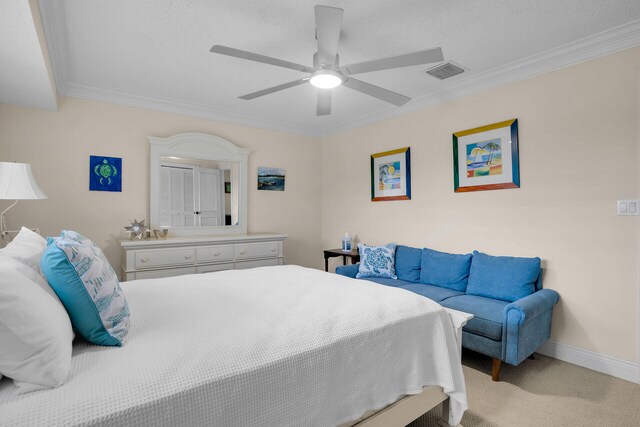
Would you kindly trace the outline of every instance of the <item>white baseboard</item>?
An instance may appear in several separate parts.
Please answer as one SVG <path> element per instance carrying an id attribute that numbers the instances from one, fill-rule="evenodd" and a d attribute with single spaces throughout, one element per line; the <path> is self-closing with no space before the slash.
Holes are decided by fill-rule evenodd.
<path id="1" fill-rule="evenodd" d="M 635 363 L 583 349 L 569 345 L 553 341 L 547 341 L 537 352 L 547 356 L 551 357 L 616 377 L 636 383 L 640 383 L 640 374 L 639 365 Z"/>

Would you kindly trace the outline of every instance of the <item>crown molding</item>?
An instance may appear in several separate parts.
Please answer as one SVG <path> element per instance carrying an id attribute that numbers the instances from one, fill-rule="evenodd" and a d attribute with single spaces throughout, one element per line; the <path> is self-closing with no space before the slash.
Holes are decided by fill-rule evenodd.
<path id="1" fill-rule="evenodd" d="M 268 119 L 234 110 L 225 109 L 136 93 L 119 89 L 70 82 L 66 33 L 65 9 L 54 2 L 40 0 L 41 14 L 50 52 L 57 89 L 60 95 L 69 96 L 165 112 L 272 130 L 321 138 L 376 122 L 399 116 L 489 89 L 523 80 L 614 53 L 640 45 L 640 19 L 628 23 L 505 65 L 486 71 L 453 77 L 449 82 L 445 81 L 438 89 L 419 95 L 403 107 L 388 107 L 363 114 L 351 116 L 332 124 L 321 126 L 303 126 L 284 121 Z"/>
<path id="2" fill-rule="evenodd" d="M 467 96 L 478 92 L 531 78 L 557 70 L 635 47 L 640 46 L 640 20 L 635 20 L 623 25 L 557 47 L 487 71 L 454 77 L 450 81 L 436 90 L 420 95 L 404 106 L 400 108 L 389 107 L 378 111 L 348 118 L 336 124 L 323 127 L 320 131 L 320 136 L 325 137 L 376 122 L 404 115 L 424 108 Z"/>

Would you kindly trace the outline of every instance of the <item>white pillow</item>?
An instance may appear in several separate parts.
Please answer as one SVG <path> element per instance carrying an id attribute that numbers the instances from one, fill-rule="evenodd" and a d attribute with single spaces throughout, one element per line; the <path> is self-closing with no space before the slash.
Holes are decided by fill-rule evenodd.
<path id="1" fill-rule="evenodd" d="M 19 388 L 19 393 L 61 386 L 66 380 L 70 370 L 72 346 L 74 336 L 69 318 L 64 308 L 46 282 L 44 287 L 34 279 L 38 277 L 37 273 L 17 260 L 0 255 L 0 374 L 12 379 Z"/>
<path id="2" fill-rule="evenodd" d="M 35 232 L 23 226 L 20 231 L 12 241 L 4 248 L 0 250 L 0 255 L 11 257 L 25 264 L 34 270 L 45 279 L 40 267 L 40 261 L 48 242 L 41 236 Z"/>

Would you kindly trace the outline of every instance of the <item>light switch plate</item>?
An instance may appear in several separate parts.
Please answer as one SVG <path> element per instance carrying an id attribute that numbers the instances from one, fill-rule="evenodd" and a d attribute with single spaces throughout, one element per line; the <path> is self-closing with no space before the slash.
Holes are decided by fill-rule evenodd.
<path id="1" fill-rule="evenodd" d="M 640 215 L 640 200 L 635 200 L 617 200 L 617 215 L 630 216 L 636 216 Z"/>

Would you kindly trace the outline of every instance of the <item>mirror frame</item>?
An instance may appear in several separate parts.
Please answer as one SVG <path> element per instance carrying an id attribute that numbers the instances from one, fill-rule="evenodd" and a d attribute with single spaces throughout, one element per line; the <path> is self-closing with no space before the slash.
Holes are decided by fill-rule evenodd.
<path id="1" fill-rule="evenodd" d="M 239 147 L 226 139 L 213 135 L 201 133 L 184 133 L 164 138 L 149 136 L 148 140 L 150 144 L 150 229 L 159 229 L 160 170 L 161 156 L 187 157 L 219 161 L 239 163 L 239 180 L 239 225 L 170 228 L 169 233 L 174 236 L 247 234 L 248 202 L 248 157 L 251 150 Z"/>

